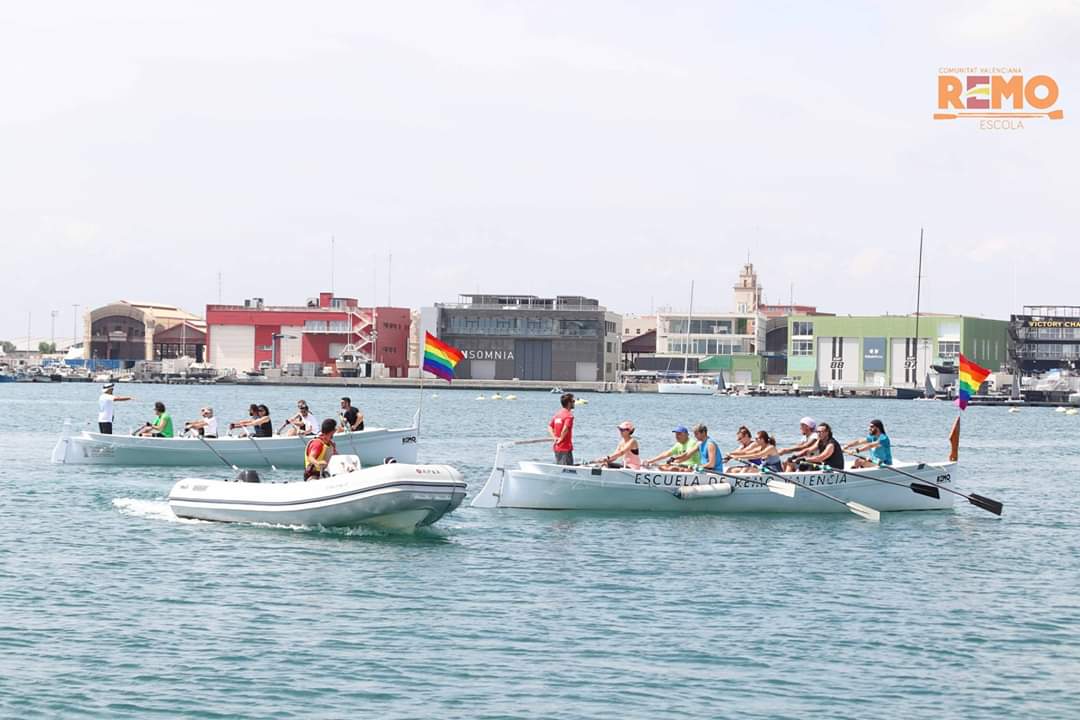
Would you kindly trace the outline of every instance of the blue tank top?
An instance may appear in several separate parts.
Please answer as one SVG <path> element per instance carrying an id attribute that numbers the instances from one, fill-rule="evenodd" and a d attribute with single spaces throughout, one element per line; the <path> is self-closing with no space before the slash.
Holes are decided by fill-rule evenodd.
<path id="1" fill-rule="evenodd" d="M 704 466 L 708 463 L 709 459 L 708 450 L 708 444 L 712 442 L 710 437 L 706 437 L 706 439 L 700 442 L 699 447 L 700 464 Z M 721 470 L 721 466 L 719 454 L 719 450 L 717 450 L 717 466 L 713 469 L 718 470 Z"/>

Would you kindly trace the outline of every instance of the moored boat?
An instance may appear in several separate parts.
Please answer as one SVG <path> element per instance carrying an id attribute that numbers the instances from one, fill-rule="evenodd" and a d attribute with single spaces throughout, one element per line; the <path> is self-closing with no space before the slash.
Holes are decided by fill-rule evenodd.
<path id="1" fill-rule="evenodd" d="M 466 485 L 460 472 L 447 465 L 386 464 L 360 469 L 357 456 L 333 456 L 328 467 L 331 476 L 311 481 L 267 482 L 250 470 L 241 471 L 236 480 L 228 481 L 191 478 L 180 480 L 171 489 L 168 500 L 171 509 L 177 517 L 210 521 L 333 527 L 369 526 L 384 530 L 408 532 L 433 523 L 459 506 L 466 495 Z"/>
<path id="2" fill-rule="evenodd" d="M 913 492 L 906 478 L 897 476 L 896 471 L 880 467 L 845 471 L 718 475 L 702 472 L 672 472 L 648 469 L 635 470 L 580 466 L 562 466 L 549 463 L 521 461 L 513 469 L 501 465 L 502 445 L 498 451 L 494 468 L 483 488 L 471 503 L 473 507 L 566 510 L 737 513 L 805 513 L 846 512 L 845 503 L 854 503 L 882 511 L 931 510 L 952 508 L 953 494 L 945 491 L 937 498 Z M 898 463 L 894 467 L 925 482 L 952 489 L 958 477 L 958 462 L 948 461 L 936 464 Z M 843 502 L 835 502 L 812 491 L 822 491 Z"/>
<path id="3" fill-rule="evenodd" d="M 52 462 L 63 464 L 88 464 L 160 466 L 210 466 L 225 463 L 241 467 L 299 467 L 303 466 L 304 450 L 311 436 L 229 437 L 206 439 L 195 437 L 160 438 L 125 435 L 109 435 L 87 431 L 73 434 L 70 421 L 65 421 L 63 432 L 52 453 Z M 415 463 L 417 458 L 418 430 L 415 425 L 404 428 L 368 428 L 362 431 L 336 434 L 334 440 L 340 452 L 358 455 L 364 465 L 383 464 L 389 457 L 400 463 Z"/>

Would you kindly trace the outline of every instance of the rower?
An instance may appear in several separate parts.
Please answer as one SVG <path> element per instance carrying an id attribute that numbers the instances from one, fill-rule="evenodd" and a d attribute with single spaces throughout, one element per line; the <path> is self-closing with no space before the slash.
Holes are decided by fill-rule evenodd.
<path id="1" fill-rule="evenodd" d="M 826 423 L 819 423 L 817 427 L 818 435 L 818 443 L 815 449 L 805 456 L 798 464 L 797 469 L 801 471 L 825 469 L 818 466 L 823 465 L 836 469 L 843 470 L 845 465 L 842 448 L 832 435 L 831 427 Z"/>
<path id="2" fill-rule="evenodd" d="M 198 436 L 206 438 L 216 438 L 218 433 L 218 420 L 214 415 L 212 407 L 203 407 L 200 411 L 201 418 L 196 420 L 185 422 L 185 434 L 192 430 L 197 431 Z"/>
<path id="3" fill-rule="evenodd" d="M 660 465 L 660 470 L 669 470 L 684 471 L 700 463 L 700 452 L 697 444 L 690 442 L 689 431 L 686 426 L 680 425 L 672 430 L 675 437 L 675 444 L 668 450 L 646 461 L 643 465 L 652 466 L 662 460 L 670 458 L 670 462 Z M 675 458 L 682 458 L 681 462 L 675 462 Z"/>
<path id="4" fill-rule="evenodd" d="M 309 408 L 305 401 L 302 400 L 298 402 L 298 413 L 292 417 L 287 422 L 289 427 L 285 434 L 289 436 L 304 435 L 316 435 L 317 429 L 314 416 L 310 412 Z"/>
<path id="5" fill-rule="evenodd" d="M 154 405 L 154 409 L 156 416 L 155 421 L 147 423 L 141 428 L 135 432 L 135 436 L 148 436 L 164 438 L 170 438 L 174 437 L 173 423 L 170 415 L 166 412 L 166 408 L 163 402 L 157 401 Z"/>
<path id="6" fill-rule="evenodd" d="M 855 469 L 885 465 L 892 465 L 891 442 L 885 431 L 882 421 L 878 419 L 874 419 L 869 422 L 868 435 L 862 442 L 858 440 L 847 443 L 843 448 L 857 453 L 870 450 L 870 458 L 856 458 L 853 465 Z"/>
<path id="7" fill-rule="evenodd" d="M 333 437 L 337 429 L 336 421 L 328 418 L 322 421 L 320 434 L 306 444 L 304 463 L 305 470 L 303 479 L 306 481 L 323 477 L 329 460 L 336 451 L 336 446 L 333 441 Z"/>
<path id="8" fill-rule="evenodd" d="M 792 458 L 784 462 L 783 469 L 788 472 L 796 471 L 797 460 L 815 448 L 818 441 L 816 433 L 817 423 L 812 417 L 803 417 L 799 423 L 800 432 L 803 437 L 801 441 L 792 446 L 779 449 L 777 453 L 781 456 L 792 454 Z"/>
<path id="9" fill-rule="evenodd" d="M 749 429 L 745 425 L 739 427 L 736 434 L 736 439 L 740 447 L 733 451 L 723 458 L 724 461 L 741 460 L 748 460 L 754 465 L 759 465 L 761 460 L 751 459 L 759 449 Z M 740 464 L 734 467 L 729 467 L 726 471 L 739 473 L 755 471 L 752 467 Z"/>
<path id="10" fill-rule="evenodd" d="M 776 446 L 776 439 L 764 430 L 760 430 L 756 433 L 754 444 L 755 449 L 742 455 L 743 459 L 752 462 L 755 467 L 747 467 L 746 472 L 762 472 L 762 467 L 766 471 L 778 473 L 782 471 L 782 462 Z"/>
<path id="11" fill-rule="evenodd" d="M 629 421 L 625 421 L 617 427 L 620 437 L 620 441 L 615 451 L 601 459 L 597 459 L 593 464 L 599 464 L 609 468 L 641 469 L 641 464 L 638 440 L 632 437 L 635 430 L 634 424 Z M 620 457 L 624 458 L 623 463 L 616 462 Z"/>
<path id="12" fill-rule="evenodd" d="M 709 437 L 707 425 L 700 423 L 693 427 L 694 436 L 698 443 L 699 464 L 694 467 L 695 471 L 701 471 L 722 472 L 723 455 L 719 450 L 717 443 Z"/>
<path id="13" fill-rule="evenodd" d="M 271 423 L 270 412 L 266 405 L 254 404 L 249 405 L 249 419 L 234 422 L 229 425 L 230 430 L 238 428 L 251 427 L 254 437 L 273 437 L 273 427 Z"/>
<path id="14" fill-rule="evenodd" d="M 341 409 L 342 427 L 340 431 L 352 431 L 356 432 L 364 430 L 364 415 L 356 408 L 352 406 L 350 397 L 342 397 L 340 407 Z"/>

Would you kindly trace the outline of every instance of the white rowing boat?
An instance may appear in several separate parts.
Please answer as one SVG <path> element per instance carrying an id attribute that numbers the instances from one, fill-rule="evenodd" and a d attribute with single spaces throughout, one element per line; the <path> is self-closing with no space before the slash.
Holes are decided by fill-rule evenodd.
<path id="1" fill-rule="evenodd" d="M 241 467 L 302 467 L 306 443 L 312 438 L 299 436 L 275 436 L 266 438 L 230 437 L 203 439 L 196 437 L 159 438 L 124 435 L 109 435 L 87 431 L 73 433 L 70 421 L 65 421 L 62 434 L 52 452 L 52 462 L 63 464 L 137 465 L 178 466 L 210 466 L 225 463 Z M 415 463 L 417 459 L 418 430 L 414 423 L 412 427 L 391 429 L 383 428 L 368 428 L 362 431 L 336 434 L 334 439 L 339 452 L 358 455 L 363 465 L 381 465 L 390 457 L 401 463 Z"/>
<path id="2" fill-rule="evenodd" d="M 472 507 L 567 510 L 737 513 L 846 512 L 845 503 L 854 503 L 882 511 L 933 510 L 952 508 L 954 494 L 944 491 L 937 499 L 911 491 L 910 480 L 886 468 L 820 472 L 779 473 L 773 476 L 758 474 L 735 474 L 724 476 L 706 473 L 616 469 L 587 466 L 564 466 L 543 462 L 520 462 L 512 469 L 501 465 L 502 450 L 511 444 L 502 444 L 497 452 L 495 465 L 482 491 L 472 500 Z M 958 462 L 945 462 L 937 464 L 899 463 L 895 467 L 925 482 L 948 488 L 956 486 Z M 811 491 L 821 491 L 843 502 L 836 502 Z"/>
<path id="3" fill-rule="evenodd" d="M 226 481 L 190 478 L 179 481 L 171 489 L 168 500 L 171 509 L 178 517 L 211 521 L 333 527 L 369 526 L 384 530 L 411 532 L 419 527 L 430 525 L 459 506 L 466 495 L 466 485 L 460 472 L 448 465 L 419 465 L 396 463 L 357 469 L 358 458 L 354 456 L 334 456 L 329 465 L 330 477 L 309 481 L 261 482 L 253 471 L 242 471 L 238 480 Z"/>

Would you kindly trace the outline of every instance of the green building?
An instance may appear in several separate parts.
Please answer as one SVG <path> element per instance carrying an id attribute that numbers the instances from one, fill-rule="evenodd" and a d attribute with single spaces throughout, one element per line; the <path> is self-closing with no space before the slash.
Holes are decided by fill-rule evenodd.
<path id="1" fill-rule="evenodd" d="M 950 315 L 923 315 L 918 316 L 918 334 L 916 340 L 914 315 L 900 316 L 851 316 L 793 315 L 788 318 L 788 374 L 804 387 L 813 385 L 815 376 L 822 387 L 921 387 L 931 365 L 956 365 L 960 354 L 993 371 L 1001 369 L 1007 363 L 1008 321 Z"/>
<path id="2" fill-rule="evenodd" d="M 734 385 L 755 386 L 763 380 L 764 358 L 760 355 L 712 355 L 701 360 L 698 364 L 698 371 L 705 373 L 721 373 L 727 386 Z"/>

